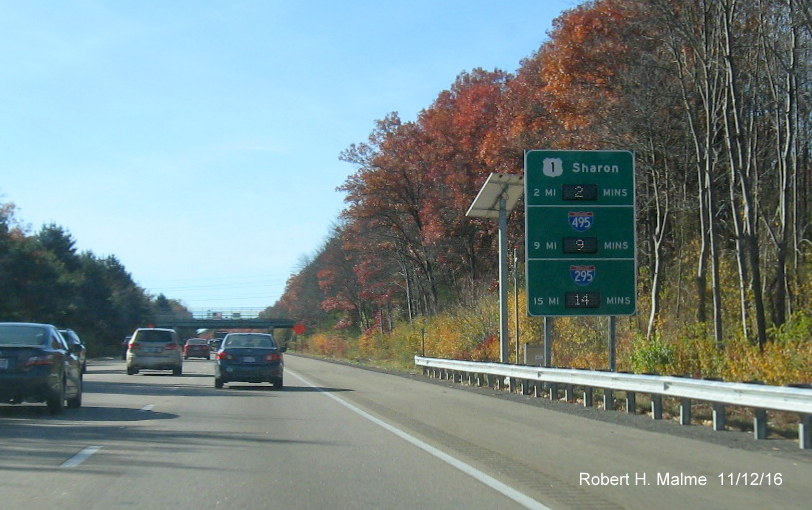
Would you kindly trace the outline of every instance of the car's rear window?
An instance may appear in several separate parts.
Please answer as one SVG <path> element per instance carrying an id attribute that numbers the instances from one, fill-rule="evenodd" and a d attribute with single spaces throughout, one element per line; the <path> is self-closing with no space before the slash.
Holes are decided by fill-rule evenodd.
<path id="1" fill-rule="evenodd" d="M 49 337 L 47 328 L 35 326 L 7 326 L 0 326 L 0 345 L 13 346 L 40 346 L 46 344 Z"/>
<path id="2" fill-rule="evenodd" d="M 151 330 L 138 330 L 134 336 L 133 341 L 138 342 L 158 342 L 169 343 L 175 341 L 173 333 L 171 331 Z"/>
<path id="3" fill-rule="evenodd" d="M 189 345 L 208 345 L 208 341 L 203 339 L 189 339 L 191 340 L 187 340 L 186 344 Z"/>
<path id="4" fill-rule="evenodd" d="M 248 348 L 252 347 L 259 348 L 276 348 L 275 341 L 271 335 L 263 334 L 253 334 L 248 333 L 244 334 L 231 334 L 226 337 L 224 341 L 224 346 L 227 348 L 237 348 L 244 347 Z"/>

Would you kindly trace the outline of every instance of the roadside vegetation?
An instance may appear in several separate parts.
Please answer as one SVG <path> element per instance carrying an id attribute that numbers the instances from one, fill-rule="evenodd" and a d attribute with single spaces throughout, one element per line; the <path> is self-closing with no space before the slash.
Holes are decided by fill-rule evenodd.
<path id="1" fill-rule="evenodd" d="M 327 242 L 290 277 L 284 297 L 266 313 L 302 319 L 311 333 L 301 340 L 308 350 L 319 354 L 409 367 L 414 355 L 498 361 L 497 248 L 495 222 L 464 217 L 466 211 L 490 172 L 522 173 L 524 149 L 632 149 L 636 156 L 638 247 L 638 315 L 618 319 L 618 366 L 620 370 L 784 384 L 812 383 L 809 235 L 812 161 L 812 8 L 801 0 L 722 0 L 689 2 L 670 0 L 594 0 L 561 14 L 542 45 L 525 59 L 515 73 L 478 69 L 463 73 L 411 122 L 393 112 L 376 122 L 367 141 L 350 146 L 340 157 L 357 168 L 342 187 L 347 205 Z M 555 320 L 553 364 L 560 367 L 608 368 L 607 318 L 561 318 Z M 542 320 L 526 317 L 523 291 L 519 292 L 519 343 L 539 344 L 543 338 Z M 524 219 L 521 205 L 510 217 L 510 245 L 522 262 Z M 522 290 L 524 266 L 514 267 Z M 515 320 L 510 319 L 511 339 L 515 343 Z"/>
<path id="2" fill-rule="evenodd" d="M 152 296 L 135 283 L 131 275 L 115 256 L 100 257 L 89 251 L 78 253 L 73 236 L 64 228 L 55 224 L 43 225 L 37 232 L 16 217 L 14 204 L 0 202 L 0 321 L 12 321 L 50 323 L 62 328 L 71 328 L 78 332 L 88 349 L 88 356 L 119 355 L 123 339 L 138 327 L 147 325 L 159 314 L 184 314 L 188 312 L 181 304 L 162 295 Z"/>

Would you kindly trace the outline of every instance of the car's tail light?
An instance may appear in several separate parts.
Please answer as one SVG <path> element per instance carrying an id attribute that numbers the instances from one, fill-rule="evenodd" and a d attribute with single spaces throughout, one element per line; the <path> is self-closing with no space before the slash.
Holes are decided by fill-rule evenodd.
<path id="1" fill-rule="evenodd" d="M 130 349 L 128 350 L 136 350 L 141 348 L 141 347 L 140 343 L 134 342 L 130 344 L 129 344 L 128 348 Z"/>
<path id="2" fill-rule="evenodd" d="M 49 355 L 33 356 L 29 357 L 26 361 L 23 366 L 26 368 L 36 366 L 52 365 L 56 364 L 56 357 L 51 354 L 47 354 Z"/>
<path id="3" fill-rule="evenodd" d="M 234 359 L 233 355 L 227 351 L 223 351 L 223 352 L 218 353 L 218 359 L 221 360 L 230 360 Z"/>
<path id="4" fill-rule="evenodd" d="M 174 342 L 170 342 L 165 345 L 165 350 L 174 350 L 178 349 L 179 346 L 175 343 Z"/>
<path id="5" fill-rule="evenodd" d="M 271 353 L 265 356 L 265 361 L 271 362 L 280 361 L 282 360 L 282 354 L 278 353 Z"/>

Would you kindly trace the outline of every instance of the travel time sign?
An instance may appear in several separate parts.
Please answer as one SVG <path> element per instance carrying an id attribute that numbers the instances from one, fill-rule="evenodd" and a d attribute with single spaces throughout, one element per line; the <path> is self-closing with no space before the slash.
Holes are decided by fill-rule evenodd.
<path id="1" fill-rule="evenodd" d="M 532 150 L 525 153 L 525 204 L 528 313 L 535 316 L 602 315 L 633 315 L 636 310 L 636 247 L 634 154 L 628 151 L 570 151 Z"/>

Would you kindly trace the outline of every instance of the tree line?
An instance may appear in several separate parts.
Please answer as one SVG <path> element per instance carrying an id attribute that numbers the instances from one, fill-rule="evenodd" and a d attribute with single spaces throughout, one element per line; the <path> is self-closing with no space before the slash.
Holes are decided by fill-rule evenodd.
<path id="1" fill-rule="evenodd" d="M 436 314 L 455 306 L 469 306 L 494 290 L 497 267 L 496 223 L 464 217 L 466 211 L 490 172 L 522 173 L 525 149 L 630 149 L 636 154 L 640 330 L 649 340 L 677 327 L 699 326 L 721 349 L 728 338 L 738 337 L 764 347 L 776 330 L 810 306 L 809 240 L 812 115 L 812 8 L 807 0 L 594 0 L 567 11 L 556 19 L 543 44 L 522 62 L 515 73 L 477 68 L 463 73 L 412 121 L 403 121 L 395 111 L 376 121 L 368 140 L 349 146 L 339 157 L 356 168 L 341 187 L 347 204 L 326 243 L 289 278 L 284 295 L 268 313 L 284 313 L 306 322 L 312 328 L 348 328 L 354 331 L 387 330 L 396 322 Z M 522 260 L 524 217 L 519 209 L 510 218 L 510 242 Z"/>
<path id="2" fill-rule="evenodd" d="M 62 227 L 55 224 L 44 225 L 34 234 L 15 217 L 15 209 L 12 203 L 0 203 L 0 301 L 0 321 L 12 321 L 50 323 L 62 328 L 73 328 L 87 345 L 90 355 L 110 354 L 119 349 L 124 338 L 137 328 L 150 324 L 156 315 L 186 310 L 181 304 L 162 295 L 153 297 L 135 283 L 131 275 L 115 256 L 98 257 L 90 251 L 78 252 L 72 235 Z"/>

